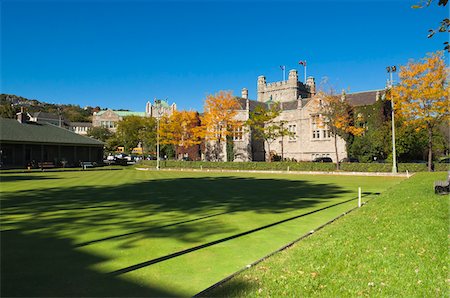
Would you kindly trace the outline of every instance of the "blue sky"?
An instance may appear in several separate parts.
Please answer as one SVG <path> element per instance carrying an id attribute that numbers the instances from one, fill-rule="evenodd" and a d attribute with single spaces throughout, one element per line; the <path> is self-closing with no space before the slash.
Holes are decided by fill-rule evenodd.
<path id="1" fill-rule="evenodd" d="M 440 20 L 448 16 L 447 8 L 438 7 L 436 3 L 424 9 L 410 9 L 421 0 L 375 1 L 201 1 L 21 1 L 1 0 L 1 92 L 54 103 L 66 103 L 143 111 L 147 100 L 162 98 L 177 103 L 179 109 L 202 110 L 205 96 L 223 90 L 231 90 L 238 96 L 243 87 L 249 88 L 249 97 L 255 100 L 257 75 L 265 75 L 268 82 L 281 80 L 280 65 L 299 70 L 299 76 L 303 81 L 303 70 L 298 64 L 298 60 L 307 60 L 307 74 L 315 77 L 319 83 L 324 77 L 335 90 L 347 89 L 353 92 L 383 88 L 386 80 L 385 66 L 406 64 L 409 58 L 418 59 L 430 52 L 442 49 L 442 44 L 448 36 L 440 33 L 431 39 L 426 39 L 428 29 L 437 27 Z"/>

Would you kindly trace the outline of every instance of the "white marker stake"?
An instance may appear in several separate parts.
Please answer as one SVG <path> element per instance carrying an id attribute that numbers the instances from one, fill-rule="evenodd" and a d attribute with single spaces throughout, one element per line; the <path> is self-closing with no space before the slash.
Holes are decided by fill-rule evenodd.
<path id="1" fill-rule="evenodd" d="M 358 187 L 358 206 L 360 209 L 361 205 L 361 187 Z"/>

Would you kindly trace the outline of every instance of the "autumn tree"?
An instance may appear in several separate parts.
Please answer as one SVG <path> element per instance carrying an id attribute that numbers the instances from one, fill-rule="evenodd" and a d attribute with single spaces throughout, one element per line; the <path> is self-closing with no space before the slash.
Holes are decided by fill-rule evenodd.
<path id="1" fill-rule="evenodd" d="M 188 148 L 192 146 L 202 143 L 197 133 L 197 128 L 199 124 L 199 117 L 197 112 L 193 111 L 175 111 L 168 117 L 162 117 L 160 124 L 160 135 L 162 144 L 173 145 L 175 149 L 175 156 L 178 158 L 180 148 Z"/>
<path id="2" fill-rule="evenodd" d="M 420 129 L 426 129 L 428 137 L 428 170 L 432 171 L 433 151 L 433 136 L 441 124 L 449 121 L 449 88 L 446 80 L 447 72 L 442 52 L 436 52 L 428 55 L 424 58 L 417 62 L 411 61 L 405 66 L 400 67 L 399 78 L 399 84 L 393 87 L 390 91 L 387 98 L 394 100 L 394 111 L 399 115 L 406 125 L 413 125 Z"/>
<path id="3" fill-rule="evenodd" d="M 214 158 L 216 161 L 220 160 L 224 142 L 226 142 L 227 137 L 232 135 L 234 130 L 243 125 L 238 121 L 235 118 L 239 104 L 236 98 L 232 96 L 231 92 L 221 91 L 218 94 L 207 96 L 204 107 L 204 115 L 201 119 L 201 127 L 197 129 L 196 135 L 200 138 L 205 140 L 206 143 L 213 142 L 213 150 Z M 226 151 L 224 156 L 227 156 Z"/>
<path id="4" fill-rule="evenodd" d="M 276 121 L 276 119 L 280 114 L 281 111 L 278 104 L 274 103 L 266 107 L 262 105 L 257 106 L 254 111 L 250 112 L 249 118 L 246 123 L 250 128 L 255 139 L 264 141 L 267 146 L 268 150 L 268 161 L 271 162 L 271 145 L 277 138 L 286 136 L 290 134 L 289 130 L 284 126 L 284 122 Z"/>
<path id="5" fill-rule="evenodd" d="M 327 93 L 322 91 L 319 96 L 321 99 L 318 107 L 318 111 L 322 117 L 320 117 L 321 121 L 320 125 L 329 130 L 334 139 L 334 145 L 336 157 L 336 169 L 339 170 L 340 166 L 338 152 L 338 147 L 337 142 L 339 137 L 347 140 L 348 135 L 359 136 L 363 134 L 365 129 L 357 125 L 357 121 L 361 123 L 362 119 L 355 119 L 352 106 L 344 99 L 340 96 L 334 95 L 332 91 Z"/>

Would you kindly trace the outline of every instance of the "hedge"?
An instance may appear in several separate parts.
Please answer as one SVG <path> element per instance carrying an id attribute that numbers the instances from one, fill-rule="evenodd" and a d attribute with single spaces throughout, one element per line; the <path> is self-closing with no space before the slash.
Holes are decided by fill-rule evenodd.
<path id="1" fill-rule="evenodd" d="M 272 170 L 287 171 L 289 167 L 289 171 L 324 171 L 328 172 L 337 170 L 334 163 L 295 162 L 217 162 L 195 161 L 180 161 L 168 160 L 166 161 L 160 161 L 160 168 L 167 168 L 212 169 L 246 170 Z M 341 163 L 341 171 L 352 172 L 392 172 L 392 164 L 386 163 Z M 406 172 L 407 169 L 410 172 L 423 172 L 428 170 L 426 164 L 412 163 L 400 163 L 398 166 L 398 172 Z M 446 171 L 450 170 L 448 164 L 435 163 L 435 171 Z M 156 161 L 152 160 L 153 161 L 141 161 L 138 166 L 156 167 Z"/>

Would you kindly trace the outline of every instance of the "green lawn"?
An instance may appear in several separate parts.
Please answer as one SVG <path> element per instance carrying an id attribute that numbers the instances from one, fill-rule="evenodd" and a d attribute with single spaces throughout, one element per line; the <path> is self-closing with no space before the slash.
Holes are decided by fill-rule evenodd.
<path id="1" fill-rule="evenodd" d="M 162 172 L 126 170 L 101 170 L 31 173 L 1 173 L 1 296 L 191 296 L 234 272 L 356 205 L 357 187 L 362 186 L 365 201 L 402 181 L 402 178 L 370 177 L 286 175 L 245 173 Z M 306 216 L 300 215 L 329 206 L 334 206 Z"/>
<path id="2" fill-rule="evenodd" d="M 272 257 L 237 276 L 221 286 L 207 293 L 208 296 L 223 297 L 251 297 L 255 296 L 272 297 L 286 296 L 295 297 L 345 297 L 349 296 L 390 297 L 448 297 L 450 292 L 448 274 L 450 260 L 448 250 L 449 196 L 435 195 L 433 191 L 433 180 L 445 180 L 445 173 L 421 173 L 403 182 L 398 186 L 387 191 L 357 212 L 353 212 L 292 247 Z"/>

